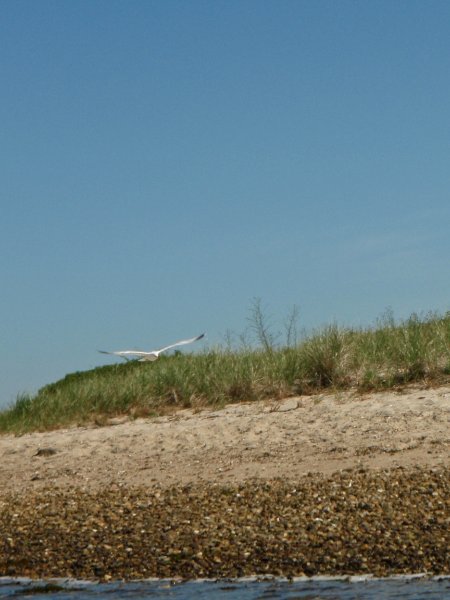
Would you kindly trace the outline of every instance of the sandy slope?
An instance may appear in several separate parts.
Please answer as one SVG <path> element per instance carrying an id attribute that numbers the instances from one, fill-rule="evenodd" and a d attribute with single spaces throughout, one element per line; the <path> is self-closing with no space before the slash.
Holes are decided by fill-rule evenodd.
<path id="1" fill-rule="evenodd" d="M 88 490 L 100 487 L 209 482 L 239 482 L 254 478 L 270 478 L 297 479 L 309 472 L 329 473 L 358 466 L 370 469 L 416 465 L 428 467 L 450 466 L 450 385 L 434 389 L 409 388 L 401 392 L 386 392 L 367 395 L 346 394 L 295 397 L 281 402 L 267 402 L 233 405 L 219 411 L 181 411 L 174 416 L 132 421 L 117 419 L 107 427 L 74 428 L 45 433 L 35 433 L 16 437 L 8 435 L 0 436 L 0 492 L 36 490 L 48 486 L 68 487 L 75 486 Z"/>

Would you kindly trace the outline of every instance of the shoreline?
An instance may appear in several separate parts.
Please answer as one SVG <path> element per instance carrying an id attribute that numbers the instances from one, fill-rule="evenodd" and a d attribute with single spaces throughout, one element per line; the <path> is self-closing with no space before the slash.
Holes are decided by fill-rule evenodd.
<path id="1" fill-rule="evenodd" d="M 157 578 L 197 580 L 263 575 L 281 577 L 339 576 L 378 577 L 416 573 L 439 576 L 450 574 L 450 465 L 449 441 L 450 385 L 435 389 L 412 387 L 406 390 L 361 396 L 344 393 L 229 406 L 220 411 L 184 411 L 172 416 L 149 420 L 116 419 L 109 427 L 72 428 L 68 430 L 0 437 L 0 576 L 54 579 L 58 577 L 106 581 Z"/>
<path id="2" fill-rule="evenodd" d="M 412 576 L 385 578 L 358 577 L 338 578 L 327 577 L 297 578 L 252 577 L 233 579 L 207 579 L 197 580 L 151 579 L 125 582 L 120 580 L 107 582 L 96 581 L 92 582 L 62 579 L 44 580 L 26 580 L 22 582 L 13 580 L 0 581 L 0 594 L 5 593 L 10 596 L 50 593 L 76 594 L 79 599 L 88 600 L 91 596 L 101 594 L 120 598 L 127 594 L 140 597 L 171 598 L 182 600 L 195 597 L 216 598 L 227 596 L 235 598 L 246 598 L 255 600 L 264 596 L 285 598 L 293 596 L 323 597 L 353 597 L 356 593 L 358 598 L 370 600 L 381 597 L 390 597 L 404 596 L 421 598 L 425 596 L 431 600 L 440 600 L 448 595 L 450 588 L 450 579 L 446 577 L 426 577 L 421 574 L 412 574 Z"/>
<path id="3" fill-rule="evenodd" d="M 411 573 L 409 574 L 395 574 L 384 577 L 377 577 L 372 574 L 358 575 L 339 575 L 295 576 L 290 578 L 282 576 L 276 576 L 269 574 L 265 574 L 222 579 L 229 582 L 248 583 L 269 582 L 273 581 L 289 583 L 325 582 L 330 581 L 355 583 L 371 581 L 443 581 L 450 580 L 450 574 L 444 574 L 434 575 L 426 573 Z M 34 579 L 27 577 L 16 577 L 0 576 L 0 585 L 11 583 L 23 584 L 50 583 L 69 586 L 74 585 L 88 587 L 100 584 L 114 584 L 121 583 L 125 580 L 120 579 L 107 581 L 75 579 L 66 577 L 56 577 L 44 579 Z M 127 583 L 152 583 L 171 584 L 175 585 L 189 582 L 194 583 L 215 583 L 222 580 L 215 578 L 183 579 L 178 577 L 166 578 L 149 577 L 144 579 L 128 580 Z"/>

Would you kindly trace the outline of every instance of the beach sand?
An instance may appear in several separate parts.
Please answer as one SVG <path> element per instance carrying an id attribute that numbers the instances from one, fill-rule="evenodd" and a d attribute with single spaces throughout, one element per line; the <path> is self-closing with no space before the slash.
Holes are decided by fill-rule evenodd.
<path id="1" fill-rule="evenodd" d="M 76 486 L 84 490 L 93 490 L 113 486 L 143 486 L 208 483 L 240 483 L 255 478 L 264 480 L 279 477 L 285 480 L 297 480 L 309 472 L 328 474 L 350 468 L 383 469 L 399 466 L 448 467 L 450 462 L 450 385 L 437 388 L 410 387 L 404 390 L 361 395 L 352 392 L 295 397 L 282 401 L 245 403 L 230 405 L 221 410 L 206 410 L 195 413 L 189 410 L 182 410 L 170 416 L 130 421 L 127 417 L 111 419 L 108 426 L 95 426 L 27 434 L 17 437 L 10 435 L 0 435 L 0 494 L 9 491 L 22 492 L 51 486 L 61 488 Z"/>

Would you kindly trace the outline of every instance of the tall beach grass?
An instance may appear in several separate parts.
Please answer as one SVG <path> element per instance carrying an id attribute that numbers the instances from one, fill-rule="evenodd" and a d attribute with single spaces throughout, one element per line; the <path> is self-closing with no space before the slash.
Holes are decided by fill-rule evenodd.
<path id="1" fill-rule="evenodd" d="M 316 393 L 326 389 L 336 390 L 354 388 L 360 391 L 379 390 L 415 382 L 434 384 L 450 381 L 450 311 L 446 315 L 430 314 L 423 316 L 414 315 L 398 323 L 388 311 L 373 327 L 360 329 L 328 325 L 297 339 L 293 314 L 287 323 L 287 342 L 284 346 L 276 344 L 276 336 L 272 335 L 259 305 L 254 304 L 251 322 L 260 347 L 255 348 L 243 340 L 238 349 L 228 345 L 196 354 L 182 353 L 162 357 L 154 363 L 131 362 L 100 367 L 89 371 L 70 374 L 61 380 L 43 387 L 36 395 L 20 395 L 13 406 L 0 413 L 0 432 L 20 433 L 96 422 L 100 424 L 115 415 L 154 416 L 181 408 L 221 407 L 230 402 L 250 401 L 308 393 Z"/>

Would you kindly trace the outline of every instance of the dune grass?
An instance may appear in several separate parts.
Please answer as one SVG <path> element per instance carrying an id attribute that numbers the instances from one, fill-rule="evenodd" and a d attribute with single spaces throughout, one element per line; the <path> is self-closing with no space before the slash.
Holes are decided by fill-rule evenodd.
<path id="1" fill-rule="evenodd" d="M 293 320 L 288 323 L 288 345 L 277 346 L 262 315 L 259 305 L 255 305 L 252 320 L 260 348 L 252 348 L 244 342 L 238 350 L 227 347 L 204 351 L 197 354 L 181 353 L 162 357 L 154 363 L 131 362 L 100 367 L 89 371 L 70 374 L 61 380 L 44 387 L 34 396 L 24 394 L 18 397 L 14 405 L 0 413 L 0 432 L 20 433 L 95 422 L 101 424 L 114 415 L 155 416 L 181 408 L 221 407 L 230 402 L 249 401 L 308 393 L 315 393 L 328 389 L 336 390 L 354 388 L 360 391 L 379 390 L 415 382 L 438 383 L 450 380 L 450 311 L 445 315 L 430 314 L 422 317 L 413 314 L 408 320 L 396 322 L 390 313 L 386 313 L 372 328 L 358 329 L 329 325 L 305 335 L 300 342 L 293 341 Z"/>

